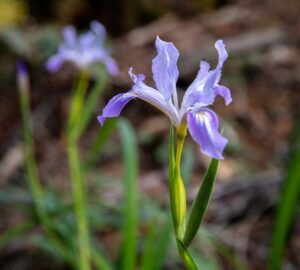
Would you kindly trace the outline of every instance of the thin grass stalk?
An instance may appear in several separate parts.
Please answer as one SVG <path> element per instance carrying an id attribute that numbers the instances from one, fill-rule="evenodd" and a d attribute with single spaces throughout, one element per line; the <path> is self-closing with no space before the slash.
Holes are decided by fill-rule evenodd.
<path id="1" fill-rule="evenodd" d="M 81 71 L 77 85 L 72 97 L 71 108 L 69 118 L 67 134 L 68 138 L 68 143 L 67 148 L 69 164 L 71 179 L 75 213 L 77 225 L 77 234 L 79 249 L 78 263 L 81 270 L 90 270 L 91 266 L 90 262 L 91 256 L 90 248 L 89 231 L 85 199 L 85 188 L 80 159 L 80 155 L 78 147 L 78 134 L 76 130 L 76 125 L 80 120 L 80 116 L 84 101 L 85 94 L 88 87 L 88 81 L 89 81 L 87 72 Z"/>
<path id="2" fill-rule="evenodd" d="M 75 267 L 74 260 L 70 252 L 66 249 L 64 245 L 58 238 L 52 228 L 51 222 L 44 207 L 43 202 L 43 192 L 39 177 L 38 170 L 35 158 L 34 142 L 33 141 L 30 116 L 29 85 L 29 79 L 27 73 L 26 68 L 22 62 L 18 62 L 18 74 L 17 79 L 20 101 L 24 139 L 25 163 L 25 167 L 28 178 L 28 182 L 29 186 L 37 213 L 40 222 L 44 230 L 49 237 L 50 241 L 52 242 L 59 252 L 62 257 L 69 263 Z"/>
<path id="3" fill-rule="evenodd" d="M 118 121 L 118 127 L 120 132 L 122 144 L 123 159 L 125 166 L 124 189 L 124 214 L 123 237 L 122 256 L 121 269 L 125 270 L 130 269 L 135 269 L 136 260 L 137 242 L 138 220 L 138 191 L 137 182 L 138 162 L 138 158 L 135 134 L 131 126 L 127 121 L 123 120 Z"/>

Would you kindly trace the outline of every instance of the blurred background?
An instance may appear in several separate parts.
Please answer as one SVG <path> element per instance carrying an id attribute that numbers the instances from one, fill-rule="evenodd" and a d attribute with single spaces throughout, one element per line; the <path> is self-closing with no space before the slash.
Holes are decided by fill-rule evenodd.
<path id="1" fill-rule="evenodd" d="M 57 204 L 70 202 L 70 183 L 64 129 L 69 108 L 71 90 L 77 70 L 70 64 L 54 74 L 49 74 L 45 69 L 45 61 L 55 53 L 61 40 L 61 28 L 71 23 L 80 31 L 87 31 L 92 20 L 97 20 L 105 25 L 108 33 L 108 44 L 120 68 L 120 74 L 112 78 L 99 99 L 94 119 L 80 140 L 81 157 L 86 157 L 90 143 L 97 135 L 101 129 L 96 119 L 105 104 L 113 95 L 130 89 L 131 81 L 127 73 L 129 67 L 133 66 L 136 73 L 145 73 L 147 83 L 152 84 L 151 62 L 155 54 L 154 42 L 157 35 L 167 41 L 172 41 L 180 52 L 178 91 L 181 96 L 195 77 L 201 59 L 205 58 L 214 66 L 218 60 L 213 44 L 218 39 L 223 39 L 230 55 L 223 69 L 222 84 L 232 89 L 233 103 L 227 108 L 219 98 L 213 107 L 220 117 L 224 132 L 229 141 L 224 160 L 220 164 L 213 196 L 204 224 L 194 245 L 194 251 L 204 269 L 266 269 L 273 239 L 276 220 L 278 226 L 288 221 L 284 238 L 281 244 L 285 251 L 281 269 L 300 269 L 300 220 L 297 205 L 299 194 L 290 195 L 287 181 L 294 181 L 290 193 L 300 188 L 300 179 L 295 175 L 300 169 L 300 160 L 295 160 L 299 146 L 300 79 L 300 0 L 243 0 L 152 0 L 85 1 L 75 0 L 0 0 L 0 245 L 0 269 L 73 269 L 57 256 L 36 224 L 12 237 L 7 238 L 7 231 L 30 218 L 34 220 L 33 207 L 23 167 L 24 159 L 21 117 L 15 79 L 15 62 L 21 56 L 28 64 L 31 83 L 31 107 L 34 139 L 40 176 L 44 187 L 48 193 L 50 208 Z M 159 231 L 169 213 L 168 192 L 168 142 L 169 120 L 158 111 L 141 101 L 134 101 L 121 113 L 133 126 L 136 133 L 139 159 L 138 170 L 139 219 L 138 234 L 138 261 L 143 266 L 143 255 L 151 234 L 154 240 L 172 230 L 170 225 L 163 234 Z M 93 164 L 86 173 L 86 182 L 93 240 L 105 251 L 106 257 L 117 265 L 121 235 L 123 191 L 122 187 L 123 165 L 119 135 L 116 130 L 111 132 L 100 152 L 93 157 Z M 191 203 L 210 160 L 199 152 L 195 143 L 189 138 L 186 143 L 182 170 L 187 183 L 187 201 Z M 165 240 L 166 246 L 160 269 L 183 269 L 171 236 Z M 283 212 L 292 214 L 275 219 L 279 209 L 285 209 L 277 203 L 284 201 L 282 193 L 288 198 L 296 197 Z M 90 83 L 92 87 L 96 81 L 94 77 Z M 136 269 L 146 269 L 139 265 Z"/>

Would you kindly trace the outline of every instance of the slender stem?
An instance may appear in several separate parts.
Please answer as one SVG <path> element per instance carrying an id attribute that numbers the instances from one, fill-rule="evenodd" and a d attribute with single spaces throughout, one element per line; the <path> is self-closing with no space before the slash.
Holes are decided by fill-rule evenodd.
<path id="1" fill-rule="evenodd" d="M 68 155 L 71 178 L 72 185 L 72 189 L 74 204 L 76 218 L 77 224 L 77 233 L 79 248 L 79 268 L 82 270 L 87 270 L 91 269 L 90 260 L 90 250 L 89 229 L 86 212 L 85 197 L 85 189 L 81 166 L 79 149 L 78 148 L 78 134 L 76 131 L 76 125 L 79 121 L 85 95 L 88 85 L 88 77 L 86 72 L 82 71 L 80 75 L 78 83 L 72 98 L 72 102 L 71 107 L 68 126 Z"/>
<path id="2" fill-rule="evenodd" d="M 182 239 L 184 232 L 186 209 L 186 199 L 185 188 L 181 176 L 180 169 L 180 165 L 183 147 L 187 131 L 187 126 L 185 122 L 176 130 L 177 137 L 176 148 L 175 166 L 174 171 L 173 191 L 175 203 L 174 202 L 175 208 L 175 231 L 177 238 Z"/>
<path id="3" fill-rule="evenodd" d="M 176 237 L 177 246 L 179 254 L 184 264 L 188 270 L 196 270 L 198 269 L 190 253 L 187 248 L 182 242 L 183 236 L 185 232 L 185 227 L 186 205 L 186 197 L 185 188 L 181 177 L 180 166 L 183 149 L 184 142 L 187 132 L 187 123 L 183 122 L 176 130 L 177 139 L 176 146 L 176 153 L 174 171 L 171 175 L 175 179 L 171 182 L 172 186 L 170 189 L 171 200 L 175 200 L 171 204 L 175 206 L 172 207 L 173 215 L 173 219 Z"/>
<path id="4" fill-rule="evenodd" d="M 0 236 L 0 248 L 2 248 L 12 240 L 18 236 L 23 234 L 23 233 L 28 231 L 28 230 L 32 229 L 34 225 L 36 225 L 34 221 L 32 220 L 28 220 L 30 221 L 24 221 L 24 223 L 19 224 L 9 229 Z"/>
<path id="5" fill-rule="evenodd" d="M 184 142 L 187 132 L 187 125 L 185 121 L 176 131 L 177 135 L 176 155 L 175 166 L 175 174 L 177 173 L 179 176 L 180 174 L 180 165 L 183 148 Z"/>
<path id="6" fill-rule="evenodd" d="M 29 186 L 37 213 L 38 218 L 44 230 L 59 252 L 62 257 L 69 263 L 74 266 L 74 261 L 71 254 L 68 251 L 64 245 L 58 238 L 52 228 L 51 221 L 48 216 L 43 204 L 43 192 L 39 177 L 38 170 L 35 158 L 34 142 L 33 142 L 31 125 L 30 118 L 30 112 L 29 89 L 29 79 L 24 69 L 24 71 L 18 74 L 18 85 L 20 100 L 20 104 L 22 116 L 22 121 L 24 136 L 25 165 L 28 178 L 28 182 Z"/>
<path id="7" fill-rule="evenodd" d="M 78 136 L 80 136 L 86 128 L 92 118 L 94 118 L 94 111 L 98 100 L 100 95 L 108 84 L 110 80 L 110 78 L 107 73 L 103 71 L 103 72 L 100 73 L 98 78 L 93 88 L 91 89 L 89 94 L 87 95 L 86 100 L 84 105 L 84 109 L 81 114 L 80 121 L 77 125 L 76 130 L 78 130 Z"/>
<path id="8" fill-rule="evenodd" d="M 75 91 L 74 91 L 71 103 L 71 107 L 70 112 L 68 126 L 68 135 L 73 137 L 74 139 L 78 139 L 78 138 L 81 133 L 81 127 L 80 123 L 82 110 L 83 105 L 86 92 L 88 87 L 89 79 L 88 72 L 84 70 L 81 70 L 77 84 L 75 87 Z"/>

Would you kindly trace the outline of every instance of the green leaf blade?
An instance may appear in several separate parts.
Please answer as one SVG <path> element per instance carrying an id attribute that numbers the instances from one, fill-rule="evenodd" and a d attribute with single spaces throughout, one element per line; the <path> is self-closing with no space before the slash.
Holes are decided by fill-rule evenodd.
<path id="1" fill-rule="evenodd" d="M 136 139 L 133 128 L 131 126 L 128 122 L 124 120 L 120 120 L 118 123 L 118 128 L 121 136 L 123 155 L 123 159 L 125 166 L 124 189 L 124 218 L 123 235 L 122 266 L 121 268 L 125 270 L 130 269 L 135 269 L 136 258 L 137 242 L 138 218 L 138 189 L 137 184 L 138 162 L 137 146 Z"/>
<path id="2" fill-rule="evenodd" d="M 284 186 L 279 203 L 277 207 L 277 210 L 271 244 L 270 252 L 267 265 L 269 270 L 277 270 L 282 269 L 282 264 L 284 252 L 285 247 L 288 236 L 293 224 L 297 211 L 299 205 L 300 193 L 300 172 L 299 168 L 300 160 L 300 125 L 298 125 L 294 134 L 294 137 L 290 146 L 290 160 L 289 164 L 286 178 L 284 182 Z"/>
<path id="3" fill-rule="evenodd" d="M 193 204 L 189 219 L 187 224 L 186 229 L 184 236 L 183 241 L 184 246 L 188 247 L 191 243 L 197 233 L 199 228 L 201 224 L 209 203 L 215 180 L 219 162 L 220 161 L 213 158 L 206 172 L 203 180 Z"/>

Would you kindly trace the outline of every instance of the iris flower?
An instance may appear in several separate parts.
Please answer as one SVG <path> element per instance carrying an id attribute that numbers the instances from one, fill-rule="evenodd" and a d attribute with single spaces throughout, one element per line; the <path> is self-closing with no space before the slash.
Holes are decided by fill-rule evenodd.
<path id="1" fill-rule="evenodd" d="M 60 46 L 57 53 L 50 58 L 47 62 L 46 66 L 47 70 L 51 72 L 55 72 L 59 70 L 65 62 L 71 62 L 75 64 L 79 69 L 85 69 L 89 67 L 96 62 L 102 62 L 105 66 L 107 70 L 110 75 L 116 75 L 118 72 L 118 67 L 114 59 L 110 55 L 109 51 L 104 47 L 104 43 L 106 35 L 106 31 L 103 25 L 96 21 L 92 21 L 90 25 L 90 31 L 84 33 L 77 37 L 77 35 L 75 27 L 71 25 L 67 26 L 63 29 L 62 33 L 64 40 Z"/>
<path id="2" fill-rule="evenodd" d="M 218 129 L 219 125 L 218 117 L 214 111 L 207 107 L 213 104 L 216 96 L 220 95 L 224 99 L 226 106 L 232 102 L 230 90 L 226 87 L 219 84 L 223 64 L 228 56 L 223 40 L 219 40 L 215 43 L 215 47 L 218 53 L 218 62 L 216 67 L 210 71 L 210 64 L 203 59 L 200 63 L 200 69 L 195 79 L 187 89 L 185 93 L 180 106 L 178 101 L 176 85 L 179 75 L 177 64 L 179 53 L 172 42 L 166 42 L 157 37 L 155 44 L 157 52 L 156 56 L 152 62 L 152 71 L 156 89 L 149 86 L 144 83 L 145 76 L 142 74 L 135 75 L 132 68 L 129 69 L 129 74 L 133 82 L 131 90 L 125 93 L 118 94 L 112 98 L 104 108 L 102 115 L 98 116 L 98 120 L 102 126 L 107 118 L 119 116 L 122 110 L 129 101 L 136 98 L 146 101 L 160 110 L 169 117 L 172 123 L 178 130 L 183 126 L 187 126 L 190 134 L 193 139 L 200 147 L 201 152 L 216 159 L 223 159 L 222 152 L 229 141 L 222 136 Z"/>

